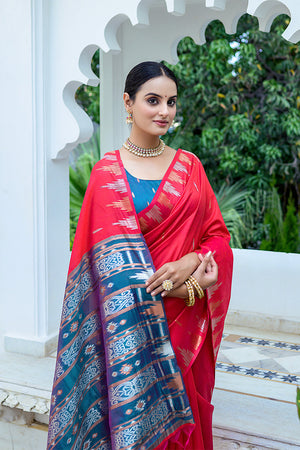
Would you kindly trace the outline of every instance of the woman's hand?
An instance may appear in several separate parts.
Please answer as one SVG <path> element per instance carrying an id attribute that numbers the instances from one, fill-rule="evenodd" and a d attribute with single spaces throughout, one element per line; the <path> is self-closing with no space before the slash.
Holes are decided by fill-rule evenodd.
<path id="1" fill-rule="evenodd" d="M 218 266 L 214 259 L 213 255 L 211 251 L 210 251 L 204 256 L 200 254 L 198 256 L 201 263 L 192 275 L 198 282 L 202 289 L 206 289 L 216 283 L 218 279 Z"/>
<path id="2" fill-rule="evenodd" d="M 192 274 L 202 288 L 205 289 L 211 286 L 217 282 L 218 278 L 218 267 L 215 261 L 211 252 L 209 252 L 204 256 L 201 254 L 198 255 L 199 259 L 201 262 L 196 271 Z M 177 288 L 170 291 L 163 291 L 161 295 L 167 297 L 176 297 L 185 299 L 188 297 L 188 293 L 186 283 Z"/>
<path id="3" fill-rule="evenodd" d="M 193 252 L 188 254 L 176 261 L 167 263 L 165 264 L 159 269 L 147 280 L 146 284 L 146 288 L 147 292 L 154 296 L 162 292 L 162 296 L 171 295 L 175 290 L 183 285 L 185 280 L 192 274 L 193 274 L 201 262 L 197 254 Z M 172 291 L 166 291 L 163 289 L 162 284 L 165 280 L 171 280 L 173 284 L 173 288 Z M 183 292 L 186 292 L 185 288 Z"/>

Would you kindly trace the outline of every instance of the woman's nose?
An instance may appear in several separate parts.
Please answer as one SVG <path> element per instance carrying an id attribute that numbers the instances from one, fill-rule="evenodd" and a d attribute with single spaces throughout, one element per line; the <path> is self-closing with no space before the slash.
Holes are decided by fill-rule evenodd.
<path id="1" fill-rule="evenodd" d="M 161 104 L 160 114 L 163 116 L 169 115 L 168 114 L 168 107 L 167 102 Z"/>

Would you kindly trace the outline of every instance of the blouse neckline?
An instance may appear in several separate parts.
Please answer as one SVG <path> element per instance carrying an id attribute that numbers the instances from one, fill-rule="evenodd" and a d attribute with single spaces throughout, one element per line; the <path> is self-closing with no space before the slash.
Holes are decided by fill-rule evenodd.
<path id="1" fill-rule="evenodd" d="M 145 179 L 138 177 L 137 177 L 133 175 L 124 167 L 126 173 L 127 179 L 128 177 L 128 176 L 135 179 L 136 180 L 138 180 L 142 182 L 156 182 L 160 183 L 162 180 L 163 179 Z"/>
<path id="2" fill-rule="evenodd" d="M 163 189 L 165 184 L 179 157 L 182 152 L 182 149 L 178 149 L 171 162 L 162 179 L 157 181 L 161 181 L 158 188 L 150 204 L 146 209 L 147 210 L 152 207 L 156 200 L 160 194 L 162 189 Z M 116 150 L 116 154 L 119 165 L 123 174 L 124 179 L 127 191 L 129 196 L 130 202 L 136 218 L 138 224 L 138 216 L 135 211 L 134 204 L 129 184 L 127 177 L 126 170 L 123 163 L 119 150 Z"/>

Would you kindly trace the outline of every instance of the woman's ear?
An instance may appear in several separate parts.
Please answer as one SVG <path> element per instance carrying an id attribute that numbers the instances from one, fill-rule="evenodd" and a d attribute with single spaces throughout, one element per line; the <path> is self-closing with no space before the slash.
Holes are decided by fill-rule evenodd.
<path id="1" fill-rule="evenodd" d="M 124 104 L 125 108 L 128 113 L 133 111 L 131 111 L 131 107 L 133 103 L 133 102 L 130 98 L 128 93 L 126 92 L 124 92 L 123 97 Z"/>

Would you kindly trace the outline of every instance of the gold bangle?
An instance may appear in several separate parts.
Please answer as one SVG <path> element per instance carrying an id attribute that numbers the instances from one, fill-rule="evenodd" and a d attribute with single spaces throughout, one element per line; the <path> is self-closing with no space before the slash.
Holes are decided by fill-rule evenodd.
<path id="1" fill-rule="evenodd" d="M 204 297 L 204 293 L 203 290 L 196 279 L 192 276 L 191 276 L 187 279 L 191 282 L 197 293 L 197 295 L 199 298 L 200 299 Z"/>
<path id="2" fill-rule="evenodd" d="M 185 300 L 186 305 L 189 306 L 193 306 L 195 304 L 195 300 L 194 289 L 192 284 L 191 281 L 187 280 L 184 283 L 186 284 L 188 292 L 189 297 L 186 299 Z"/>

